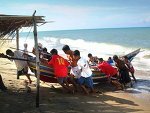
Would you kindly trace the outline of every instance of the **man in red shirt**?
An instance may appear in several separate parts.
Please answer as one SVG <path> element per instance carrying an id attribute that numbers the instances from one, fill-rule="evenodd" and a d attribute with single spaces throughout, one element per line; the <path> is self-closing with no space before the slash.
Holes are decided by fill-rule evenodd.
<path id="1" fill-rule="evenodd" d="M 101 58 L 99 60 L 98 68 L 109 77 L 117 75 L 117 69 L 113 67 Z"/>
<path id="2" fill-rule="evenodd" d="M 117 89 L 122 89 L 122 85 L 120 83 L 117 78 L 118 77 L 118 73 L 117 69 L 111 66 L 110 64 L 103 60 L 103 58 L 101 58 L 100 57 L 99 62 L 98 66 L 97 66 L 100 70 L 101 71 L 106 74 L 107 77 L 108 75 L 109 80 L 112 84 L 116 86 Z"/>
<path id="3" fill-rule="evenodd" d="M 70 92 L 72 92 L 72 90 L 71 90 L 67 81 L 68 69 L 69 63 L 66 61 L 68 60 L 66 60 L 62 57 L 58 55 L 58 53 L 56 49 L 53 49 L 49 52 L 53 55 L 52 56 L 51 60 L 47 63 L 54 68 L 54 71 L 55 75 L 57 78 L 58 83 L 66 90 Z"/>

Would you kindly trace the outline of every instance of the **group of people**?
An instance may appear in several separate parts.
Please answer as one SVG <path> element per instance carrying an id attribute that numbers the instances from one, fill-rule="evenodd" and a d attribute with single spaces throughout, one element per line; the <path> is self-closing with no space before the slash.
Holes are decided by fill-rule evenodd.
<path id="1" fill-rule="evenodd" d="M 113 80 L 110 81 L 116 84 L 113 84 L 120 89 L 121 88 L 121 84 L 123 84 L 125 87 L 125 84 L 130 82 L 131 81 L 129 73 L 131 73 L 132 76 L 135 82 L 136 82 L 136 79 L 134 75 L 134 68 L 131 62 L 129 61 L 127 56 L 125 56 L 122 58 L 120 58 L 116 55 L 113 56 L 113 60 L 110 56 L 107 61 L 104 61 L 103 58 L 94 57 L 90 52 L 88 55 L 89 59 L 89 63 L 91 66 L 91 68 L 97 69 L 104 73 L 109 77 L 107 78 L 113 79 Z M 115 61 L 115 66 L 114 64 Z M 115 79 L 113 78 L 117 78 Z"/>
<path id="2" fill-rule="evenodd" d="M 44 63 L 45 62 L 49 65 L 47 66 L 53 67 L 55 76 L 56 76 L 58 83 L 68 92 L 75 93 L 73 92 L 77 91 L 77 88 L 79 85 L 84 92 L 84 93 L 89 94 L 88 87 L 91 91 L 89 92 L 94 92 L 92 76 L 92 72 L 86 59 L 82 58 L 80 55 L 80 51 L 78 50 L 72 51 L 68 45 L 64 45 L 64 46 L 62 49 L 67 56 L 68 60 L 59 55 L 57 49 L 53 49 L 48 53 L 46 48 L 42 48 L 42 45 L 38 45 L 39 52 L 41 61 L 44 59 Z M 17 68 L 17 74 L 18 78 L 20 75 L 26 75 L 29 81 L 29 83 L 32 83 L 32 81 L 28 73 L 27 54 L 28 56 L 27 45 L 28 44 L 24 44 L 25 49 L 23 51 L 17 50 L 13 52 L 12 50 L 8 49 L 6 52 L 7 55 L 11 57 L 11 60 L 14 60 Z M 73 89 L 69 86 L 68 79 L 72 83 L 74 87 Z M 33 54 L 37 53 L 36 52 L 34 48 L 33 49 Z M 70 71 L 69 77 L 68 75 L 69 69 Z M 69 66 L 70 68 L 70 69 L 68 68 Z"/>
<path id="3" fill-rule="evenodd" d="M 53 49 L 48 53 L 46 48 L 43 48 L 41 43 L 38 44 L 38 49 L 40 56 L 41 61 L 43 62 L 43 58 L 45 63 L 49 65 L 47 66 L 53 67 L 55 76 L 56 76 L 58 82 L 63 88 L 65 90 L 68 92 L 73 93 L 78 90 L 78 85 L 82 89 L 85 94 L 89 94 L 90 92 L 94 93 L 95 91 L 93 86 L 92 73 L 91 68 L 98 69 L 107 75 L 111 83 L 115 85 L 118 89 L 122 88 L 122 83 L 124 84 L 130 81 L 129 72 L 130 71 L 131 72 L 134 79 L 136 81 L 135 77 L 134 76 L 134 69 L 133 67 L 126 57 L 124 61 L 120 60 L 115 54 L 112 61 L 111 57 L 106 61 L 105 62 L 102 58 L 94 57 L 93 57 L 91 53 L 88 54 L 89 60 L 89 61 L 82 57 L 81 58 L 80 51 L 78 50 L 72 51 L 68 45 L 64 45 L 62 48 L 63 52 L 66 54 L 68 59 L 66 59 L 59 55 L 57 49 Z M 18 76 L 24 74 L 26 75 L 29 81 L 29 83 L 33 83 L 32 82 L 28 73 L 28 67 L 27 60 L 17 60 L 20 59 L 27 59 L 28 52 L 27 49 L 27 44 L 24 44 L 25 49 L 22 51 L 17 50 L 13 52 L 9 49 L 6 52 L 6 54 L 17 59 L 14 59 L 17 69 L 17 74 Z M 111 65 L 109 64 L 113 63 L 113 59 L 115 61 L 117 69 L 115 68 Z M 73 86 L 73 88 L 71 88 L 68 82 L 68 80 L 70 81 Z M 36 53 L 35 48 L 33 48 L 32 53 L 34 54 Z M 118 71 L 120 76 L 119 82 L 118 79 Z M 89 89 L 91 90 L 89 92 L 88 88 Z M 69 71 L 69 76 L 68 74 Z"/>
<path id="4" fill-rule="evenodd" d="M 79 85 L 84 92 L 85 94 L 89 94 L 88 87 L 90 90 L 90 92 L 94 93 L 93 83 L 92 76 L 92 72 L 86 59 L 82 58 L 80 55 L 80 51 L 78 50 L 72 51 L 68 45 L 64 45 L 62 49 L 67 56 L 68 60 L 64 59 L 62 56 L 58 55 L 58 51 L 56 49 L 52 49 L 50 52 L 52 56 L 51 60 L 48 63 L 50 67 L 51 65 L 54 69 L 54 72 L 58 82 L 67 92 L 73 93 L 77 91 L 77 86 Z M 68 79 L 73 85 L 73 89 L 69 86 Z M 70 73 L 68 76 L 68 65 L 70 68 Z"/>
<path id="5" fill-rule="evenodd" d="M 90 68 L 87 60 L 82 57 L 81 58 L 80 51 L 78 50 L 72 51 L 68 45 L 64 45 L 62 49 L 67 56 L 68 60 L 70 63 L 71 70 L 70 71 L 70 75 L 69 79 L 70 78 L 73 85 L 76 91 L 77 89 L 77 84 L 81 87 L 85 94 L 89 94 L 89 90 L 88 92 L 87 87 L 90 88 L 90 92 L 94 93 L 95 92 L 93 87 L 92 72 Z M 75 84 L 74 80 L 74 76 L 77 80 L 77 81 Z"/>

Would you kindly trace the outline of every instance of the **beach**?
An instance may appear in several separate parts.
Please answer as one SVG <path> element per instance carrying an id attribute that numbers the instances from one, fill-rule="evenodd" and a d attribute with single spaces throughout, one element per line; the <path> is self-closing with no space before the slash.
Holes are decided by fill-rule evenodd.
<path id="1" fill-rule="evenodd" d="M 30 78 L 34 81 L 28 86 L 31 88 L 31 92 L 27 93 L 25 88 L 24 81 L 27 78 L 24 76 L 20 76 L 20 79 L 17 79 L 16 72 L 16 68 L 14 62 L 12 62 L 7 59 L 0 58 L 0 73 L 4 82 L 4 83 L 8 89 L 6 92 L 0 91 L 0 113 L 66 113 L 100 113 L 136 113 L 149 113 L 150 111 L 150 107 L 149 109 L 150 103 L 150 73 L 148 69 L 148 71 L 142 70 L 136 70 L 135 75 L 137 78 L 137 83 L 133 83 L 133 88 L 128 88 L 123 91 L 121 90 L 116 90 L 113 86 L 106 82 L 99 83 L 94 86 L 96 90 L 98 90 L 103 93 L 101 93 L 91 94 L 87 96 L 88 95 L 83 95 L 82 93 L 68 94 L 63 94 L 61 88 L 58 84 L 52 84 L 48 83 L 40 82 L 40 104 L 39 108 L 36 108 L 36 79 L 33 74 Z M 10 47 L 15 47 L 14 43 L 9 42 L 2 45 L 0 49 L 0 53 L 5 53 L 5 50 Z"/>

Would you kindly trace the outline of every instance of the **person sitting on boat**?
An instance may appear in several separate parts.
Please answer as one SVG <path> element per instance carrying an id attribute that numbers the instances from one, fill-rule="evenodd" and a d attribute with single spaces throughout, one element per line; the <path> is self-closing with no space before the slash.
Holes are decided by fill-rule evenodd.
<path id="1" fill-rule="evenodd" d="M 26 43 L 24 43 L 24 48 L 23 53 L 24 51 L 24 57 L 27 58 L 28 56 L 28 49 L 27 51 L 28 44 Z"/>
<path id="2" fill-rule="evenodd" d="M 85 85 L 89 87 L 92 93 L 96 92 L 95 91 L 93 86 L 92 73 L 92 72 L 86 59 L 85 59 L 81 57 L 80 56 L 80 51 L 79 50 L 75 50 L 73 53 L 73 56 L 76 61 L 77 59 L 77 65 L 78 67 L 81 71 L 80 77 L 77 79 L 78 83 L 83 90 L 86 94 L 89 94 L 88 90 L 86 89 Z"/>
<path id="3" fill-rule="evenodd" d="M 41 54 L 43 59 L 45 59 L 49 61 L 50 61 L 51 57 L 51 54 L 47 52 L 47 48 L 45 46 L 42 50 Z"/>
<path id="4" fill-rule="evenodd" d="M 96 66 L 98 62 L 98 57 L 96 55 L 95 57 L 91 55 L 93 54 L 89 53 L 88 55 L 89 61 L 88 61 L 91 67 L 92 66 Z"/>
<path id="5" fill-rule="evenodd" d="M 131 62 L 129 61 L 127 56 L 124 56 L 124 61 L 127 66 L 127 67 L 133 78 L 136 83 L 136 77 L 135 79 L 134 73 L 135 71 L 133 66 Z"/>
<path id="6" fill-rule="evenodd" d="M 74 87 L 74 90 L 78 91 L 77 90 L 77 85 L 75 81 L 74 77 L 77 77 L 78 78 L 80 71 L 78 68 L 77 64 L 77 60 L 73 58 L 73 52 L 68 45 L 64 45 L 62 49 L 67 56 L 68 59 L 71 67 L 70 74 L 69 76 L 70 80 Z"/>
<path id="7" fill-rule="evenodd" d="M 49 52 L 52 54 L 52 58 L 51 59 L 48 63 L 48 65 L 53 67 L 54 68 L 54 72 L 58 82 L 63 88 L 69 92 L 73 92 L 70 87 L 67 81 L 68 69 L 69 64 L 67 60 L 62 57 L 58 55 L 58 51 L 55 49 L 53 49 Z"/>
<path id="8" fill-rule="evenodd" d="M 99 62 L 97 66 L 103 74 L 104 72 L 108 78 L 109 82 L 110 82 L 115 86 L 116 86 L 117 89 L 122 89 L 122 86 L 118 80 L 118 73 L 117 69 L 113 67 L 107 62 L 102 59 L 104 58 L 99 58 Z"/>
<path id="9" fill-rule="evenodd" d="M 22 75 L 26 75 L 27 79 L 28 77 L 29 83 L 32 83 L 32 79 L 31 81 L 29 74 L 28 73 L 28 66 L 27 61 L 19 60 L 16 59 L 25 59 L 24 56 L 23 52 L 22 52 L 18 50 L 17 50 L 13 52 L 9 49 L 7 49 L 6 52 L 6 54 L 12 57 L 13 58 L 15 58 L 14 61 L 16 65 L 17 69 L 17 79 L 19 79 L 19 76 Z"/>
<path id="10" fill-rule="evenodd" d="M 114 62 L 112 58 L 110 56 L 107 61 L 111 66 Z"/>
<path id="11" fill-rule="evenodd" d="M 40 43 L 38 43 L 39 56 L 40 56 L 43 48 L 42 46 L 44 46 Z M 36 54 L 36 52 L 35 47 L 33 47 L 32 52 L 35 56 Z"/>
<path id="12" fill-rule="evenodd" d="M 131 82 L 131 78 L 130 78 L 128 69 L 125 64 L 124 61 L 119 59 L 117 55 L 114 55 L 113 57 L 113 61 L 114 60 L 116 64 L 115 64 L 119 71 L 120 77 L 120 82 L 124 84 L 125 85 L 130 82 Z"/>

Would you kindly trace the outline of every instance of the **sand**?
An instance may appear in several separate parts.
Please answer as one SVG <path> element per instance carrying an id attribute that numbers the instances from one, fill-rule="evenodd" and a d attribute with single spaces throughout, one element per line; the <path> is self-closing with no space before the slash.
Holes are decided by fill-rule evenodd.
<path id="1" fill-rule="evenodd" d="M 14 62 L 12 62 L 7 59 L 0 58 L 0 73 L 6 86 L 8 89 L 6 92 L 0 91 L 0 113 L 100 113 L 150 113 L 150 88 L 149 90 L 150 84 L 150 73 L 145 71 L 140 71 L 136 70 L 136 74 L 135 74 L 138 79 L 138 83 L 133 83 L 133 88 L 128 88 L 124 91 L 120 90 L 116 90 L 113 86 L 106 82 L 100 83 L 96 85 L 95 86 L 96 89 L 103 92 L 104 93 L 91 94 L 87 96 L 82 94 L 83 93 L 69 94 L 64 94 L 58 84 L 55 84 L 45 83 L 41 81 L 40 94 L 40 104 L 39 108 L 36 108 L 36 79 L 34 76 L 30 76 L 33 81 L 34 82 L 30 85 L 31 89 L 31 93 L 27 93 L 24 84 L 24 80 L 26 80 L 26 76 L 20 76 L 20 79 L 17 79 L 16 72 L 16 68 Z M 8 44 L 8 43 L 0 47 L 0 53 L 5 52 L 5 50 L 9 48 L 10 46 L 13 47 L 15 46 L 11 43 Z M 52 87 L 53 84 L 55 88 Z"/>

